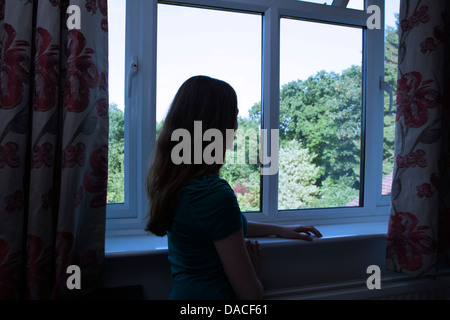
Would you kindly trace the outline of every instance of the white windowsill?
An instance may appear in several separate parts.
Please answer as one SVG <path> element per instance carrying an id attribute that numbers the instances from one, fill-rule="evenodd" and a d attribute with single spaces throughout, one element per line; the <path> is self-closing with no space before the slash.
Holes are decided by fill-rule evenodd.
<path id="1" fill-rule="evenodd" d="M 167 237 L 158 237 L 151 235 L 134 235 L 132 236 L 116 236 L 106 237 L 105 244 L 105 253 L 106 257 L 143 255 L 156 254 L 167 254 Z M 353 240 L 371 238 L 386 237 L 388 226 L 386 222 L 369 222 L 365 223 L 355 223 L 328 225 L 317 226 L 317 229 L 322 233 L 323 237 L 314 239 L 314 242 L 320 243 L 327 242 L 332 242 L 346 240 Z M 263 238 L 257 238 L 263 248 L 267 247 L 291 245 L 306 245 L 310 242 L 273 237 L 265 237 Z"/>

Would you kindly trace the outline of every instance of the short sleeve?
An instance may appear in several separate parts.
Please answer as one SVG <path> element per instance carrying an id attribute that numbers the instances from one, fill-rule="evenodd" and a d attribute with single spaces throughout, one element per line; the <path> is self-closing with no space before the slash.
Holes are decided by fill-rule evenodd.
<path id="1" fill-rule="evenodd" d="M 207 234 L 213 241 L 217 241 L 227 237 L 241 229 L 247 229 L 247 221 L 242 218 L 243 216 L 240 210 L 235 194 L 227 182 L 221 179 L 218 179 L 208 185 L 208 191 L 204 197 L 197 197 L 196 203 L 191 203 L 196 210 L 194 210 L 194 220 L 197 226 Z"/>

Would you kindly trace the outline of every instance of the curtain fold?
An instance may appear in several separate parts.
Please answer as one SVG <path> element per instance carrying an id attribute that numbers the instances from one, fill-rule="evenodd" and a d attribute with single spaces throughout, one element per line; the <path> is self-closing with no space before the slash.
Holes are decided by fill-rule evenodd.
<path id="1" fill-rule="evenodd" d="M 104 247 L 108 153 L 108 94 L 107 90 L 108 60 L 107 0 L 72 1 L 68 0 L 0 0 L 0 215 L 0 299 L 58 299 L 82 296 L 95 287 L 104 257 Z M 67 281 L 74 273 L 67 270 L 71 264 L 79 267 L 81 289 L 68 289 Z M 79 19 L 79 29 L 68 29 L 68 19 Z M 76 5 L 80 13 L 66 12 L 69 5 Z"/>
<path id="2" fill-rule="evenodd" d="M 396 159 L 392 191 L 392 201 L 388 232 L 387 253 L 387 269 L 415 277 L 435 277 L 439 265 L 449 265 L 450 259 L 450 111 L 450 1 L 414 0 L 402 0 L 400 9 L 399 60 L 397 94 L 397 111 L 395 153 Z"/>

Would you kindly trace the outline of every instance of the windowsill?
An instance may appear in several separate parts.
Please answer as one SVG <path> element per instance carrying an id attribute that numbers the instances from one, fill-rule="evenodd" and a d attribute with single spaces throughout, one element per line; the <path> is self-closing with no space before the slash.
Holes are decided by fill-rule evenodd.
<path id="1" fill-rule="evenodd" d="M 116 236 L 106 237 L 105 244 L 105 257 L 146 255 L 153 254 L 167 254 L 167 241 L 166 237 L 158 237 L 151 235 L 134 235 L 130 236 Z M 320 243 L 371 238 L 386 237 L 388 224 L 385 222 L 367 222 L 363 223 L 356 223 L 325 225 L 316 227 L 322 234 L 323 238 L 314 238 L 314 242 Z M 263 247 L 271 247 L 291 245 L 306 245 L 310 242 L 272 237 L 257 238 Z"/>

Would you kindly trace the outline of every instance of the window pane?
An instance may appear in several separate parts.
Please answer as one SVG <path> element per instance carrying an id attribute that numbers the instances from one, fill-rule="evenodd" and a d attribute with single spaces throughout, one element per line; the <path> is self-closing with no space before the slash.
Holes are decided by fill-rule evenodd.
<path id="1" fill-rule="evenodd" d="M 281 91 L 280 96 L 280 126 L 279 185 L 278 206 L 280 210 L 308 208 L 359 206 L 361 150 L 362 61 L 362 29 L 289 19 L 281 19 L 280 70 Z"/>
<path id="2" fill-rule="evenodd" d="M 383 163 L 382 195 L 390 195 L 391 193 L 394 158 L 395 125 L 396 111 L 395 105 L 396 101 L 396 88 L 397 80 L 398 58 L 398 16 L 400 5 L 400 0 L 393 0 L 387 1 L 385 9 L 386 13 L 385 26 L 385 81 L 393 88 L 393 105 L 391 110 L 389 95 L 385 92 L 384 107 L 384 130 Z"/>
<path id="3" fill-rule="evenodd" d="M 364 10 L 364 0 L 350 0 L 346 7 L 352 9 Z M 321 4 L 331 5 L 333 4 L 333 0 L 297 0 L 300 1 L 311 2 Z"/>
<path id="4" fill-rule="evenodd" d="M 242 143 L 240 137 L 255 133 L 259 133 L 261 108 L 261 73 L 262 19 L 261 15 L 163 4 L 158 4 L 157 85 L 157 132 L 161 128 L 167 111 L 176 92 L 183 82 L 194 75 L 204 75 L 226 81 L 235 89 L 238 97 L 239 119 L 238 137 L 235 142 L 236 152 L 227 151 L 227 160 L 221 171 L 221 176 L 227 180 L 236 193 L 242 211 L 260 211 L 260 179 L 258 163 L 252 164 L 247 157 L 242 162 L 239 156 L 242 149 Z M 234 156 L 234 161 L 229 160 Z"/>
<path id="5" fill-rule="evenodd" d="M 333 0 L 299 0 L 297 1 L 311 2 L 320 4 L 324 4 L 331 5 L 333 2 Z"/>
<path id="6" fill-rule="evenodd" d="M 350 0 L 347 6 L 347 8 L 360 10 L 364 10 L 364 0 Z"/>
<path id="7" fill-rule="evenodd" d="M 107 199 L 108 203 L 124 203 L 124 130 L 125 116 L 124 89 L 125 69 L 124 65 L 125 61 L 125 22 L 126 0 L 115 0 L 113 1 L 108 1 L 108 8 L 109 50 L 109 77 L 108 81 L 109 89 L 109 119 L 110 123 L 109 132 L 109 151 L 108 182 Z"/>

